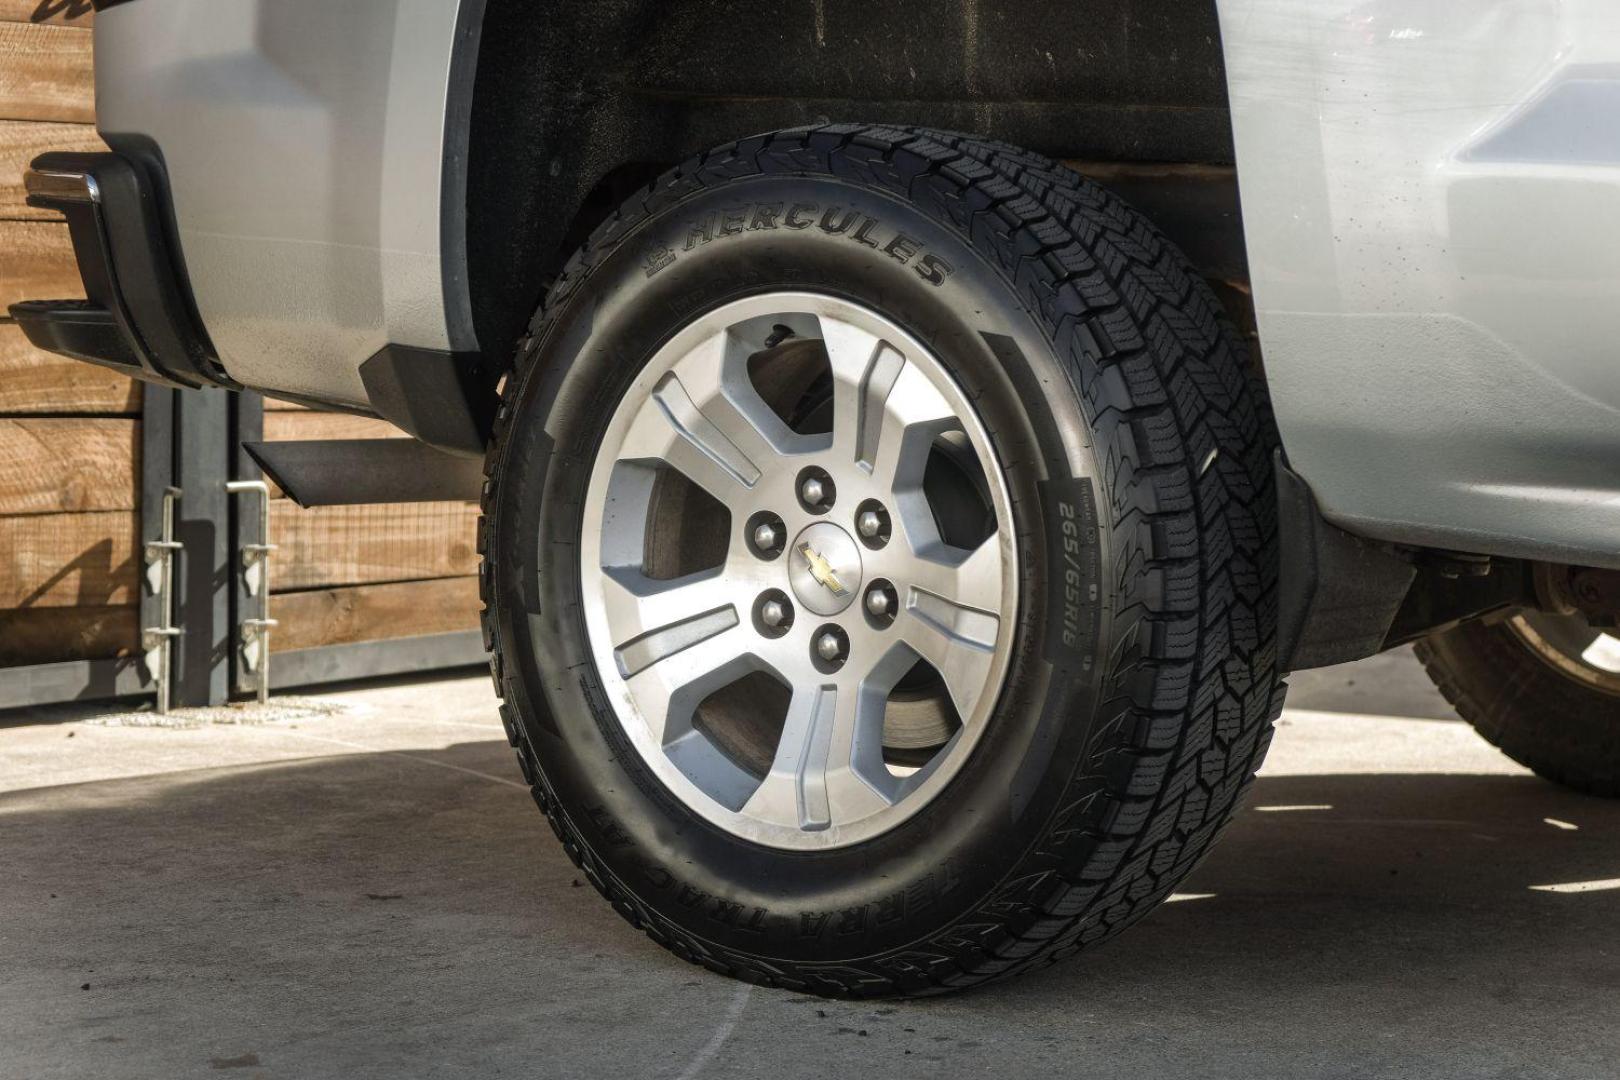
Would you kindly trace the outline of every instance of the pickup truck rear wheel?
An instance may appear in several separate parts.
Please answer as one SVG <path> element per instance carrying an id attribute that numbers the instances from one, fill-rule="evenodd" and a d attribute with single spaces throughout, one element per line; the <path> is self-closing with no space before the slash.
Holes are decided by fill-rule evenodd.
<path id="1" fill-rule="evenodd" d="M 713 150 L 665 175 L 605 221 L 569 264 L 534 322 L 503 392 L 481 522 L 486 631 L 505 724 L 537 801 L 582 871 L 625 917 L 678 955 L 740 978 L 835 996 L 919 993 L 961 987 L 1048 962 L 1118 932 L 1171 893 L 1227 823 L 1263 754 L 1283 693 L 1275 663 L 1276 546 L 1269 414 L 1242 347 L 1207 287 L 1145 219 L 1099 188 L 1039 156 L 945 133 L 836 125 L 762 136 Z"/>
<path id="2" fill-rule="evenodd" d="M 1498 622 L 1471 622 L 1419 642 L 1415 650 L 1436 685 L 1468 723 L 1511 758 L 1549 780 L 1589 794 L 1620 798 L 1620 634 L 1590 626 L 1583 616 L 1524 611 Z"/>

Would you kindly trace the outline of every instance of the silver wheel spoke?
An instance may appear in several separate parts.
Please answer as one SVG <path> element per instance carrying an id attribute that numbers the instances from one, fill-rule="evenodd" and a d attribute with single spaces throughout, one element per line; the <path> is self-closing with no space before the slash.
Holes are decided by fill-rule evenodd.
<path id="1" fill-rule="evenodd" d="M 1002 550 L 999 535 L 993 535 L 975 550 L 967 553 L 941 547 L 935 558 L 913 559 L 913 575 L 904 589 L 897 626 L 898 636 L 936 669 L 944 680 L 959 714 L 965 718 L 975 714 L 987 675 L 994 664 L 1001 627 Z M 947 552 L 960 555 L 957 562 L 935 560 Z"/>
<path id="2" fill-rule="evenodd" d="M 689 733 L 695 708 L 708 694 L 746 671 L 753 656 L 743 648 L 739 632 L 733 628 L 717 632 L 697 643 L 665 656 L 625 679 L 650 736 L 659 745 L 671 743 Z"/>
<path id="3" fill-rule="evenodd" d="M 745 358 L 737 357 L 729 336 L 723 332 L 707 336 L 658 379 L 620 449 L 619 460 L 656 460 L 673 467 L 723 503 L 735 503 L 756 486 L 782 449 L 765 428 L 781 425 L 737 369 L 745 365 Z"/>
<path id="4" fill-rule="evenodd" d="M 932 442 L 937 435 L 960 427 L 960 421 L 945 398 L 918 367 L 908 363 L 898 374 L 882 418 L 881 433 L 870 469 L 876 483 L 896 492 L 913 491 L 920 493 L 924 471 Z"/>
<path id="5" fill-rule="evenodd" d="M 748 346 L 734 340 L 728 332 L 720 332 L 706 338 L 682 357 L 672 370 L 713 429 L 758 467 L 768 471 L 772 458 L 783 452 L 795 438 L 768 407 L 750 382 L 746 371 Z"/>
<path id="6" fill-rule="evenodd" d="M 834 381 L 834 456 L 839 461 L 852 461 L 874 477 L 879 487 L 889 488 L 909 482 L 921 483 L 921 464 L 926 458 L 927 444 L 935 434 L 960 425 L 952 407 L 928 375 L 890 342 L 846 323 L 824 318 L 821 323 Z"/>
<path id="7" fill-rule="evenodd" d="M 908 559 L 904 573 L 908 582 L 963 607 L 997 616 L 1004 601 L 1002 589 L 1002 563 L 1004 556 L 1000 534 L 993 534 L 977 548 L 970 551 L 935 542 Z"/>
<path id="8" fill-rule="evenodd" d="M 870 773 L 874 756 L 881 767 L 882 702 L 852 686 L 804 685 L 794 690 L 774 761 L 768 774 L 743 808 L 744 813 L 771 822 L 807 831 L 825 830 L 843 819 L 857 819 L 891 804 L 860 776 L 861 770 Z"/>
<path id="9" fill-rule="evenodd" d="M 618 460 L 668 464 L 721 502 L 732 502 L 757 484 L 763 474 L 759 465 L 702 412 L 680 379 L 667 375 L 658 385 L 624 437 Z"/>
<path id="10" fill-rule="evenodd" d="M 670 729 L 675 696 L 684 690 L 694 689 L 739 655 L 744 642 L 737 631 L 743 617 L 731 599 L 724 580 L 717 573 L 677 583 L 652 582 L 634 573 L 604 574 L 603 603 L 614 641 L 613 656 L 619 675 L 635 687 L 638 704 L 649 733 L 661 743 L 680 734 Z M 690 709 L 704 696 L 699 694 L 685 705 Z"/>
<path id="11" fill-rule="evenodd" d="M 824 316 L 819 321 L 833 381 L 833 458 L 838 462 L 858 461 L 869 446 L 875 446 L 876 432 L 871 430 L 869 420 L 880 416 L 896 374 L 905 361 L 899 353 L 872 333 L 841 320 Z"/>

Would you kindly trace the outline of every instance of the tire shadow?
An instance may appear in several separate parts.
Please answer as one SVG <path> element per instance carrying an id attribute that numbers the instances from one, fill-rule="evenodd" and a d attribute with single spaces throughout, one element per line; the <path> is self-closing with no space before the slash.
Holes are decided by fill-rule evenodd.
<path id="1" fill-rule="evenodd" d="M 670 956 L 622 923 L 569 864 L 524 791 L 489 779 L 516 774 L 504 742 L 490 740 L 437 750 L 354 755 L 15 792 L 0 797 L 0 920 L 9 940 L 0 1009 L 13 1066 L 69 1063 L 79 1075 L 177 1075 L 216 1054 L 331 1065 L 394 1063 L 408 1075 L 425 1051 L 472 1068 L 518 1067 L 543 1048 L 558 1075 L 589 1075 L 608 1030 L 622 1075 L 654 1075 L 669 1052 L 667 1031 L 641 1019 L 723 1007 L 736 988 Z M 1206 1075 L 1605 1075 L 1620 1053 L 1620 887 L 1555 892 L 1536 887 L 1620 879 L 1620 805 L 1569 794 L 1533 778 L 1512 775 L 1336 774 L 1263 777 L 1223 840 L 1173 901 L 1103 948 L 1013 981 L 933 1001 L 842 1005 L 760 990 L 730 1038 L 751 1071 L 779 1057 L 781 1077 L 914 1048 L 895 1075 L 937 1075 L 947 1065 L 989 1074 L 1012 1052 L 1021 1072 L 1085 1058 L 1111 1076 L 1196 1072 Z"/>
<path id="2" fill-rule="evenodd" d="M 1106 1039 L 1123 1045 L 1139 1037 L 1235 1063 L 1262 1052 L 1288 1059 L 1293 1075 L 1341 1075 L 1612 1075 L 1620 1046 L 1620 833 L 1620 804 L 1569 793 L 1534 777 L 1511 775 L 1353 774 L 1260 777 L 1244 809 L 1209 856 L 1168 903 L 1103 948 L 1012 983 L 969 996 L 973 1007 L 1013 1019 L 1037 1002 L 1068 1001 L 1118 1025 Z"/>

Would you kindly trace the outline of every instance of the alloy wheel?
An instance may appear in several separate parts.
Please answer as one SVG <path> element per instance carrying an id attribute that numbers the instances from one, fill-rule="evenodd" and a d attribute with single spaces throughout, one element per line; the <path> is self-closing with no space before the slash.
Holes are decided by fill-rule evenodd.
<path id="1" fill-rule="evenodd" d="M 655 354 L 617 405 L 592 468 L 581 545 L 582 602 L 590 645 L 615 722 L 646 766 L 689 808 L 729 833 L 772 847 L 818 849 L 852 844 L 889 830 L 919 810 L 959 771 L 985 730 L 1002 684 L 1016 619 L 1017 559 L 1007 491 L 986 432 L 940 360 L 898 326 L 864 305 L 810 293 L 774 293 L 728 304 L 682 329 Z"/>

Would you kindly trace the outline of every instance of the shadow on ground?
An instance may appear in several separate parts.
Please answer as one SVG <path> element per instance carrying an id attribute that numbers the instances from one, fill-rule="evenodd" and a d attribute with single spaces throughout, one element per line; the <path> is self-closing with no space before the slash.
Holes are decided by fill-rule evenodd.
<path id="1" fill-rule="evenodd" d="M 1121 939 L 1080 960 L 974 993 L 916 1003 L 842 1004 L 741 987 L 676 961 L 625 925 L 577 877 L 523 790 L 390 752 L 43 789 L 0 796 L 0 1032 L 0 1076 L 243 1076 L 803 1077 L 1036 1075 L 1157 1076 L 1610 1076 L 1620 1053 L 1620 890 L 1540 891 L 1535 887 L 1620 878 L 1620 805 L 1571 795 L 1529 777 L 1501 775 L 1295 775 L 1260 779 L 1247 809 L 1183 893 Z M 499 777 L 516 774 L 504 742 L 476 742 L 432 752 L 440 762 Z"/>

